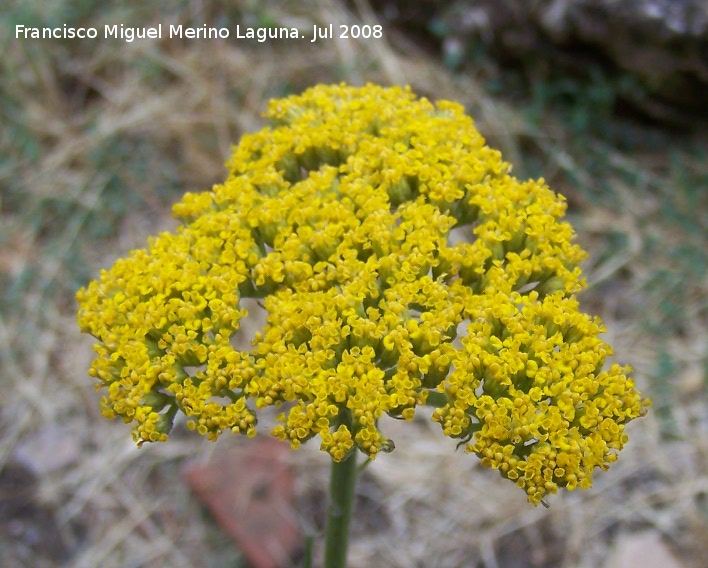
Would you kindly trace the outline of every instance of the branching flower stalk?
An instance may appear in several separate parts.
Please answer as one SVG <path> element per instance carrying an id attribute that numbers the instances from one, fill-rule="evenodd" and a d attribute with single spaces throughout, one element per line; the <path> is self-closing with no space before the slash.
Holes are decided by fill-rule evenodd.
<path id="1" fill-rule="evenodd" d="M 227 181 L 207 192 L 187 195 L 172 210 L 182 226 L 150 240 L 146 249 L 133 251 L 78 293 L 80 329 L 98 339 L 90 373 L 104 390 L 102 414 L 131 423 L 136 443 L 166 441 L 177 412 L 186 416 L 188 427 L 214 441 L 224 431 L 255 436 L 258 411 L 270 405 L 284 409 L 272 434 L 295 448 L 315 437 L 336 465 L 361 452 L 368 459 L 395 446 L 378 424 L 384 414 L 409 421 L 430 398 L 433 407 L 422 410 L 448 435 L 523 490 L 533 505 L 560 489 L 590 488 L 595 468 L 607 469 L 627 441 L 625 424 L 645 413 L 649 403 L 635 388 L 627 367 L 604 364 L 613 351 L 601 338 L 602 322 L 579 311 L 576 295 L 585 285 L 578 263 L 586 256 L 563 217 L 566 203 L 541 180 L 519 181 L 497 151 L 489 148 L 459 104 L 416 98 L 408 88 L 318 86 L 298 95 L 271 102 L 265 115 L 271 126 L 242 138 L 229 160 Z M 241 298 L 259 298 L 268 312 L 266 326 L 255 335 L 250 351 L 238 351 L 231 343 L 248 311 L 241 306 Z"/>

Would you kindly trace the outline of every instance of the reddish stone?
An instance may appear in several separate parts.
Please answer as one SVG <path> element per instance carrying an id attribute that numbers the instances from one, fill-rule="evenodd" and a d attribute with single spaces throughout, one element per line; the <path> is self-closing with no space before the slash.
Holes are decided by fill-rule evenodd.
<path id="1" fill-rule="evenodd" d="M 292 564 L 292 559 L 302 545 L 294 504 L 293 480 L 287 458 L 290 446 L 268 437 L 258 437 L 252 440 L 240 440 L 232 447 L 221 452 L 207 464 L 190 467 L 185 474 L 191 488 L 212 513 L 217 521 L 234 540 L 237 547 L 247 558 L 254 568 L 283 568 Z"/>

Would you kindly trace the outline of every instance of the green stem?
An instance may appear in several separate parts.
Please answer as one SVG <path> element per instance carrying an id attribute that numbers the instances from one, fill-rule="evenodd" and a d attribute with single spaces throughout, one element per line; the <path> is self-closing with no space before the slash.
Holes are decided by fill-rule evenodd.
<path id="1" fill-rule="evenodd" d="M 325 559 L 324 568 L 345 568 L 349 533 L 349 524 L 351 516 L 357 473 L 356 460 L 356 449 L 345 459 L 339 463 L 332 461 L 329 501 L 326 532 Z"/>
<path id="2" fill-rule="evenodd" d="M 445 406 L 448 402 L 447 396 L 443 393 L 435 391 L 429 390 L 426 402 L 426 406 L 438 408 Z"/>

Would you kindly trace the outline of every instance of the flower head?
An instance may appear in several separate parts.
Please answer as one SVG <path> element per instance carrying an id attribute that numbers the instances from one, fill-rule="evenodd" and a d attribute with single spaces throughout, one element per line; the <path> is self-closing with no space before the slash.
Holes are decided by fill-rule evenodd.
<path id="1" fill-rule="evenodd" d="M 602 323 L 580 312 L 574 295 L 585 286 L 578 263 L 584 256 L 563 216 L 565 201 L 540 181 L 519 181 L 497 151 L 490 149 L 458 104 L 417 99 L 407 88 L 317 86 L 299 95 L 271 102 L 265 115 L 272 126 L 242 138 L 229 160 L 229 178 L 209 192 L 185 195 L 173 213 L 183 223 L 175 233 L 162 233 L 78 292 L 80 329 L 98 339 L 91 373 L 105 390 L 103 414 L 132 423 L 136 442 L 165 441 L 178 411 L 186 415 L 189 427 L 214 440 L 225 430 L 254 436 L 259 408 L 283 407 L 274 435 L 295 447 L 316 436 L 335 461 L 343 460 L 355 448 L 371 457 L 394 448 L 378 423 L 383 414 L 410 420 L 429 397 L 437 403 L 431 414 L 446 436 L 460 439 L 467 449 L 523 489 L 534 504 L 559 487 L 589 487 L 594 467 L 606 469 L 626 442 L 625 423 L 645 413 L 646 404 L 620 365 L 602 370 L 611 348 L 600 339 Z M 246 313 L 241 298 L 259 298 L 268 314 L 264 328 L 255 336 L 250 351 L 240 351 L 231 344 Z"/>

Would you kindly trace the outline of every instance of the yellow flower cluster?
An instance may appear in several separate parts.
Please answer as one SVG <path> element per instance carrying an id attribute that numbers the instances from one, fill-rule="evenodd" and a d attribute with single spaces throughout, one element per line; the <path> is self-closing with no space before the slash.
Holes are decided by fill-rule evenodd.
<path id="1" fill-rule="evenodd" d="M 91 373 L 107 391 L 102 400 L 103 414 L 133 423 L 136 442 L 165 441 L 177 411 L 186 415 L 189 427 L 214 440 L 225 429 L 254 436 L 257 410 L 272 405 L 284 409 L 274 435 L 295 447 L 315 436 L 337 462 L 356 448 L 371 457 L 394 448 L 378 425 L 383 414 L 411 421 L 418 406 L 434 402 L 432 419 L 490 466 L 525 490 L 533 504 L 560 487 L 589 487 L 594 467 L 607 468 L 626 441 L 625 423 L 644 413 L 647 405 L 620 366 L 602 367 L 611 350 L 600 338 L 601 322 L 579 312 L 575 295 L 584 285 L 578 265 L 585 253 L 572 242 L 573 229 L 562 221 L 565 202 L 542 181 L 517 181 L 498 152 L 489 148 L 458 104 L 417 99 L 407 88 L 317 86 L 300 95 L 270 102 L 266 116 L 272 126 L 242 138 L 228 164 L 229 178 L 210 192 L 186 195 L 173 209 L 182 226 L 174 233 L 164 233 L 119 262 L 78 293 L 80 328 L 98 339 Z M 247 312 L 239 303 L 242 298 L 258 298 L 269 313 L 249 352 L 237 351 L 231 342 Z"/>

